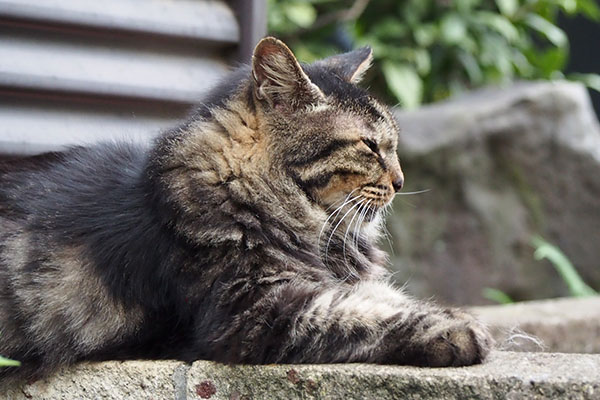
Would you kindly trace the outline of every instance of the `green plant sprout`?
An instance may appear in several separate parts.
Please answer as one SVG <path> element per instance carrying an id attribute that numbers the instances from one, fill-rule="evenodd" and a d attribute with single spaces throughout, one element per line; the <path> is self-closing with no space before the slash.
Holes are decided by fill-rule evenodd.
<path id="1" fill-rule="evenodd" d="M 498 289 L 486 287 L 482 291 L 482 296 L 487 299 L 494 302 L 501 304 L 511 304 L 515 302 L 509 295 L 502 291 Z"/>
<path id="2" fill-rule="evenodd" d="M 0 356 L 0 367 L 12 367 L 19 366 L 22 364 L 18 361 L 17 361 L 5 358 L 5 357 Z"/>
<path id="3" fill-rule="evenodd" d="M 12 360 L 0 356 L 0 367 L 20 366 L 22 364 L 18 361 Z"/>
<path id="4" fill-rule="evenodd" d="M 536 235 L 531 240 L 531 244 L 535 247 L 534 258 L 538 260 L 546 259 L 550 261 L 568 287 L 570 295 L 576 297 L 582 297 L 595 295 L 599 294 L 584 282 L 573 265 L 560 249 L 546 241 L 541 237 Z"/>

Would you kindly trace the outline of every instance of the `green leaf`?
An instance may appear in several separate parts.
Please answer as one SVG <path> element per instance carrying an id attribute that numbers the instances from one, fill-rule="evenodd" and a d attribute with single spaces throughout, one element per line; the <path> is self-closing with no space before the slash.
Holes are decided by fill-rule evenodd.
<path id="1" fill-rule="evenodd" d="M 580 82 L 587 86 L 587 87 L 600 92 L 600 74 L 596 74 L 590 73 L 588 74 L 577 73 L 568 75 L 568 79 Z"/>
<path id="2" fill-rule="evenodd" d="M 303 2 L 295 2 L 286 4 L 283 10 L 287 18 L 294 23 L 300 27 L 306 28 L 313 24 L 316 19 L 317 15 L 315 8 L 311 4 Z"/>
<path id="3" fill-rule="evenodd" d="M 481 69 L 477 61 L 471 53 L 463 52 L 458 53 L 458 59 L 465 69 L 469 78 L 470 82 L 475 84 L 479 84 L 483 81 L 484 77 Z"/>
<path id="4" fill-rule="evenodd" d="M 518 0 L 496 0 L 496 3 L 501 13 L 506 16 L 511 17 L 515 15 L 519 7 L 519 5 Z"/>
<path id="5" fill-rule="evenodd" d="M 441 22 L 440 31 L 442 40 L 449 44 L 458 44 L 465 38 L 467 30 L 464 20 L 456 13 L 452 13 L 445 15 Z"/>
<path id="6" fill-rule="evenodd" d="M 485 25 L 501 34 L 507 40 L 512 43 L 516 41 L 519 37 L 519 33 L 517 28 L 505 17 L 491 12 L 481 11 L 475 14 L 475 20 Z"/>
<path id="7" fill-rule="evenodd" d="M 418 107 L 422 101 L 423 89 L 423 82 L 413 67 L 406 64 L 393 63 L 389 61 L 384 61 L 382 65 L 382 71 L 390 90 L 400 102 L 402 106 L 408 109 L 413 109 Z"/>
<path id="8" fill-rule="evenodd" d="M 558 0 L 558 2 L 561 8 L 568 14 L 573 14 L 577 12 L 577 1 L 575 0 Z"/>
<path id="9" fill-rule="evenodd" d="M 582 14 L 595 21 L 600 21 L 600 8 L 596 2 L 596 0 L 577 0 L 578 9 Z"/>
<path id="10" fill-rule="evenodd" d="M 497 71 L 501 74 L 500 78 L 505 77 L 503 78 L 511 77 L 514 71 L 511 61 L 511 49 L 508 43 L 502 38 L 496 35 L 487 35 L 482 37 L 481 42 L 482 51 L 480 55 L 480 61 L 483 66 L 488 67 L 487 70 Z M 499 77 L 488 74 L 486 77 L 488 81 L 497 81 Z"/>
<path id="11" fill-rule="evenodd" d="M 560 72 L 563 68 L 567 59 L 567 52 L 566 48 L 555 47 L 547 50 L 541 53 L 535 52 L 528 54 L 528 59 L 537 69 L 537 76 L 547 79 L 550 79 L 557 71 Z"/>
<path id="12" fill-rule="evenodd" d="M 423 47 L 427 47 L 431 45 L 437 39 L 438 33 L 438 29 L 436 25 L 432 24 L 424 24 L 418 26 L 414 31 L 413 35 L 417 44 Z"/>
<path id="13" fill-rule="evenodd" d="M 509 304 L 514 303 L 514 300 L 508 295 L 504 292 L 500 290 L 492 288 L 486 288 L 488 287 L 482 289 L 482 296 L 487 299 L 495 302 L 501 304 Z"/>
<path id="14" fill-rule="evenodd" d="M 553 44 L 558 47 L 563 48 L 568 45 L 568 40 L 566 35 L 564 31 L 549 21 L 536 14 L 531 13 L 526 16 L 525 21 L 526 24 L 537 31 L 543 35 Z"/>
<path id="15" fill-rule="evenodd" d="M 371 34 L 378 37 L 379 39 L 394 38 L 401 38 L 407 35 L 408 31 L 407 27 L 403 24 L 398 19 L 394 17 L 395 18 L 386 18 L 381 21 L 372 29 Z"/>
<path id="16" fill-rule="evenodd" d="M 535 67 L 530 63 L 525 55 L 521 52 L 515 49 L 512 53 L 512 62 L 516 69 L 520 77 L 528 78 L 534 76 L 535 72 Z"/>
<path id="17" fill-rule="evenodd" d="M 423 49 L 417 49 L 414 53 L 414 59 L 419 75 L 423 76 L 427 74 L 431 71 L 431 61 L 430 54 L 427 50 Z"/>
<path id="18" fill-rule="evenodd" d="M 15 366 L 19 366 L 22 364 L 18 361 L 16 361 L 5 358 L 1 356 L 0 357 L 0 367 Z"/>
<path id="19" fill-rule="evenodd" d="M 585 284 L 568 258 L 555 246 L 546 241 L 541 236 L 534 236 L 531 240 L 532 245 L 535 247 L 534 258 L 537 260 L 548 259 L 560 275 L 568 287 L 571 295 L 577 297 L 591 296 L 597 294 L 592 288 Z"/>

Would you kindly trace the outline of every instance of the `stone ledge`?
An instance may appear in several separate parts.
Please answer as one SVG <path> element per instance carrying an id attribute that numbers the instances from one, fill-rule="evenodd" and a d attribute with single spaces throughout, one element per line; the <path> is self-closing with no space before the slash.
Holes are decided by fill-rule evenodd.
<path id="1" fill-rule="evenodd" d="M 499 348 L 514 351 L 542 351 L 572 353 L 600 353 L 600 296 L 584 298 L 565 298 L 516 303 L 507 305 L 475 307 L 470 309 L 483 321 L 490 325 L 492 333 L 497 341 Z M 540 341 L 528 339 L 519 333 L 533 336 Z"/>
<path id="2" fill-rule="evenodd" d="M 438 369 L 358 364 L 332 365 L 296 365 L 228 366 L 206 361 L 198 361 L 191 366 L 175 361 L 138 361 L 83 364 L 62 372 L 52 378 L 18 388 L 9 389 L 1 398 L 13 400 L 36 399 L 44 400 L 65 399 L 173 399 L 177 400 L 209 398 L 214 400 L 285 399 L 532 399 L 560 398 L 565 399 L 600 399 L 600 355 L 579 355 L 569 354 L 493 352 L 486 364 L 462 368 L 442 368 Z"/>

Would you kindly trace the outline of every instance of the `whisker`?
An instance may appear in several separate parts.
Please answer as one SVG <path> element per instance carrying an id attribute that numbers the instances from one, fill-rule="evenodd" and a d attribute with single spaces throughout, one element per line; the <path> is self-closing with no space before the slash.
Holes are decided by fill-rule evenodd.
<path id="1" fill-rule="evenodd" d="M 320 253 L 320 244 L 323 233 L 327 226 L 327 224 L 331 218 L 332 218 L 336 215 L 348 204 L 352 202 L 360 197 L 360 195 L 355 197 L 351 199 L 348 199 L 356 189 L 355 189 L 346 196 L 346 198 L 342 205 L 341 205 L 332 212 L 324 222 L 319 234 L 318 239 L 317 247 Z"/>
<path id="2" fill-rule="evenodd" d="M 354 192 L 358 190 L 358 188 L 356 188 L 349 193 L 342 199 L 335 202 L 326 208 L 326 211 L 328 211 L 332 209 L 332 208 L 336 208 L 340 205 L 339 204 L 343 203 L 349 199 Z"/>
<path id="3" fill-rule="evenodd" d="M 355 219 L 362 211 L 364 203 L 361 202 L 357 210 L 355 211 L 353 216 L 348 224 L 343 240 L 343 255 L 345 263 L 347 264 L 346 247 L 346 239 L 350 230 Z"/>
<path id="4" fill-rule="evenodd" d="M 416 191 L 410 192 L 399 192 L 394 195 L 394 196 L 403 195 L 411 195 L 425 193 L 430 191 L 433 189 L 425 189 L 423 190 Z"/>
<path id="5" fill-rule="evenodd" d="M 399 200 L 404 203 L 408 205 L 413 208 L 417 208 L 417 206 L 404 199 L 400 198 Z"/>
<path id="6" fill-rule="evenodd" d="M 349 213 L 357 206 L 361 204 L 360 202 L 355 203 L 357 204 L 352 205 L 352 206 L 342 217 L 335 226 L 331 232 L 330 236 L 325 249 L 325 262 L 327 261 L 328 251 L 329 246 L 334 235 L 337 229 Z M 362 197 L 360 196 L 359 196 L 357 197 Z"/>
<path id="7" fill-rule="evenodd" d="M 391 239 L 391 234 L 388 230 L 386 220 L 387 222 L 387 218 L 385 218 L 389 212 L 391 208 L 391 204 L 388 204 L 384 209 L 385 214 L 381 224 L 383 232 L 383 234 L 389 246 L 392 257 L 395 257 L 395 254 L 392 240 Z"/>
<path id="8" fill-rule="evenodd" d="M 356 188 L 350 192 L 346 197 L 341 200 L 339 200 L 335 202 L 326 208 L 326 211 L 328 211 L 332 209 L 333 208 L 337 208 L 340 203 L 343 203 L 350 198 L 353 193 L 358 190 L 360 189 Z"/>
<path id="9" fill-rule="evenodd" d="M 354 233 L 353 242 L 355 247 L 358 248 L 358 240 L 360 239 L 360 235 L 361 231 L 360 229 L 369 210 L 369 204 L 374 200 L 370 199 L 366 203 L 362 213 L 361 214 L 357 223 L 356 229 Z"/>

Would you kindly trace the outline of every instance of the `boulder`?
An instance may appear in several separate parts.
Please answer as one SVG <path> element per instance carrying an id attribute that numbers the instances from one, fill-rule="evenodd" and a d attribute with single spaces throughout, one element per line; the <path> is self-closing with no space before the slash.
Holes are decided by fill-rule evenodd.
<path id="1" fill-rule="evenodd" d="M 502 290 L 517 301 L 569 295 L 566 284 L 547 261 L 536 261 L 533 256 L 532 236 L 539 235 L 562 250 L 588 284 L 598 289 L 600 285 L 600 128 L 585 88 L 579 84 L 564 82 L 522 83 L 502 89 L 485 89 L 448 102 L 428 106 L 416 111 L 396 111 L 401 130 L 398 151 L 406 179 L 405 192 L 429 190 L 425 193 L 397 196 L 387 224 L 390 234 L 391 262 L 397 282 L 419 297 L 434 297 L 443 302 L 454 304 L 487 304 L 481 290 L 486 287 Z"/>

